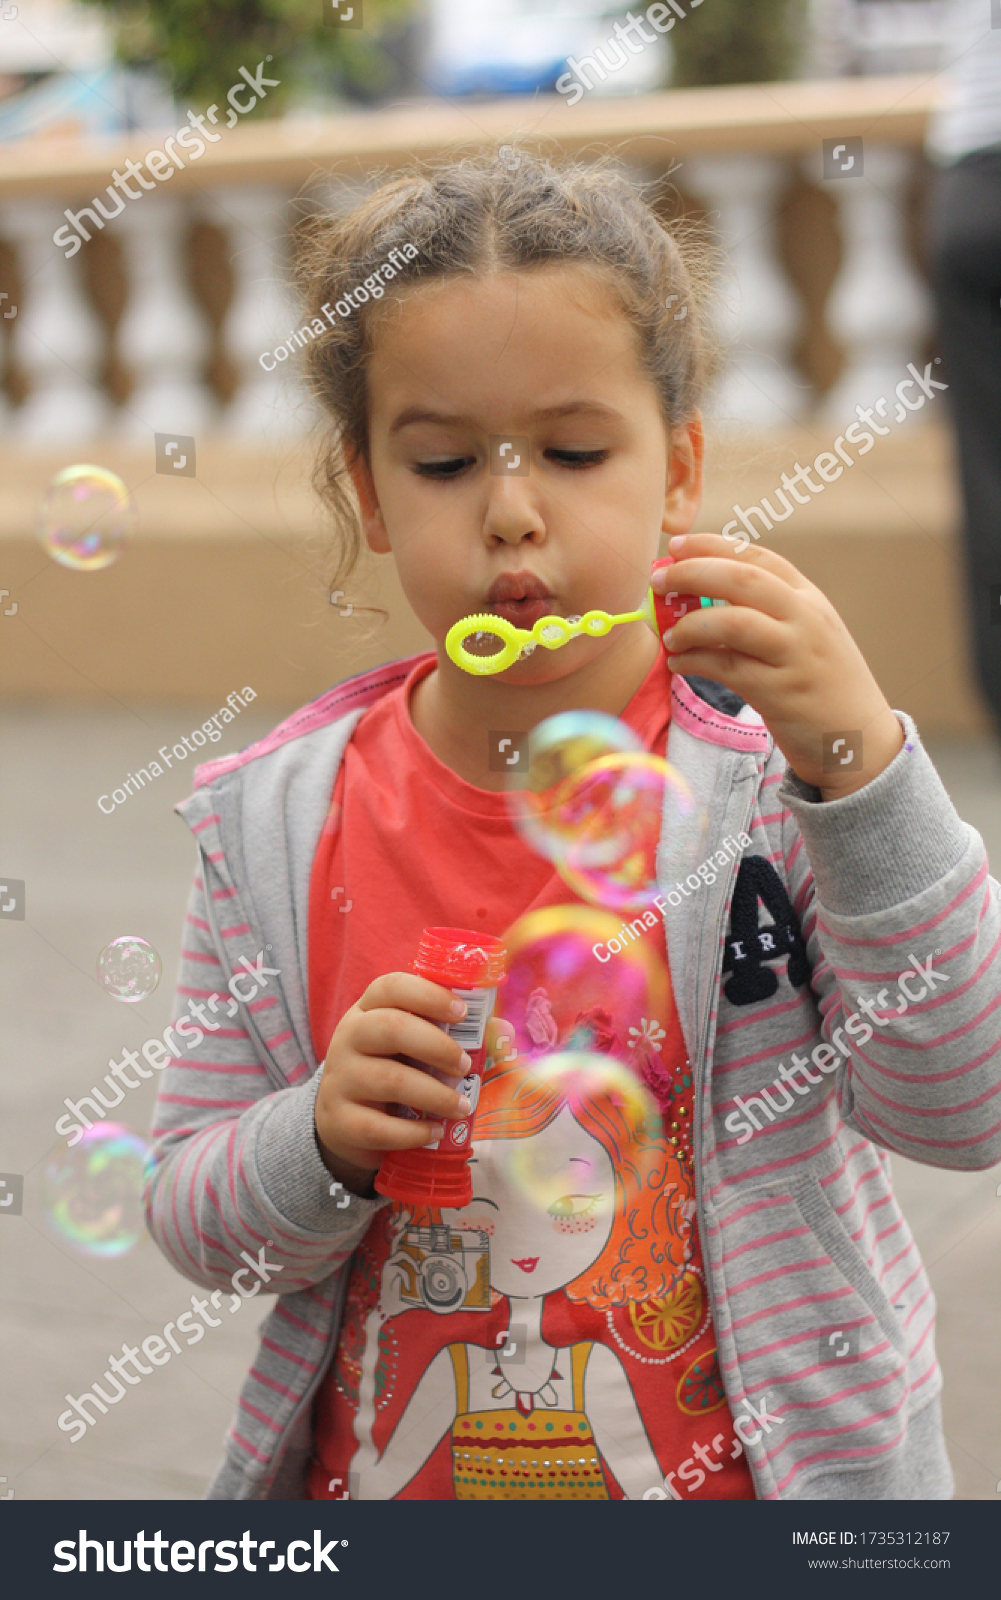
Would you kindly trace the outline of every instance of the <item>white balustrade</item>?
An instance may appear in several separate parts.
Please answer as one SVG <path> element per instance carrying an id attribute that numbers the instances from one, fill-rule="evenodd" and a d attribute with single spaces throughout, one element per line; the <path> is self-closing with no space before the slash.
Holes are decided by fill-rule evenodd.
<path id="1" fill-rule="evenodd" d="M 823 402 L 823 415 L 839 424 L 852 415 L 857 405 L 870 405 L 881 396 L 889 398 L 896 384 L 907 375 L 907 362 L 915 361 L 931 320 L 930 296 L 908 257 L 905 229 L 906 186 L 912 170 L 912 156 L 901 148 L 864 141 L 862 176 L 826 180 L 823 186 L 839 201 L 839 223 L 843 246 L 843 264 L 827 301 L 826 319 L 832 337 L 846 355 L 842 374 Z M 820 160 L 811 156 L 802 164 L 811 181 L 820 181 Z"/>
<path id="2" fill-rule="evenodd" d="M 12 359 L 27 381 L 28 398 L 15 409 L 0 390 L 0 412 L 8 432 L 29 442 L 82 445 L 113 424 L 129 436 L 149 439 L 153 431 L 197 435 L 212 430 L 265 444 L 297 436 L 309 428 L 314 410 L 298 374 L 300 358 L 289 337 L 303 322 L 296 309 L 288 252 L 289 192 L 276 185 L 227 183 L 193 196 L 150 194 L 128 204 L 110 226 L 121 245 L 129 299 L 117 333 L 117 351 L 135 383 L 116 419 L 98 379 L 108 336 L 85 291 L 81 253 L 67 261 L 52 236 L 64 224 L 63 203 L 37 198 L 7 201 L 0 209 L 0 233 L 16 250 L 22 303 L 7 325 Z M 776 215 L 791 168 L 786 158 L 750 153 L 686 159 L 684 188 L 705 204 L 727 257 L 720 329 L 729 354 L 714 408 L 720 417 L 763 428 L 801 418 L 812 402 L 810 386 L 792 363 L 791 350 L 803 316 L 800 301 L 787 278 L 776 245 Z M 819 152 L 795 157 L 808 178 L 837 200 L 845 256 L 825 312 L 833 339 L 845 353 L 844 371 L 822 409 L 839 423 L 893 390 L 917 356 L 930 319 L 929 296 L 908 256 L 903 212 L 913 153 L 865 139 L 863 176 L 823 180 Z M 220 336 L 238 380 L 232 401 L 222 409 L 206 381 L 208 321 L 188 281 L 185 245 L 190 223 L 198 215 L 224 229 L 235 284 Z M 332 181 L 327 201 L 334 209 L 350 201 L 344 180 Z"/>
<path id="3" fill-rule="evenodd" d="M 723 309 L 719 334 L 728 349 L 728 361 L 713 408 L 721 419 L 767 427 L 787 423 L 801 415 L 810 398 L 810 385 L 794 371 L 790 353 L 800 325 L 800 305 L 785 276 L 776 246 L 775 216 L 777 203 L 789 177 L 786 163 L 767 156 L 739 155 L 699 158 L 685 163 L 685 186 L 707 204 L 710 225 L 715 228 L 728 260 L 728 281 L 719 286 Z"/>
<path id="4" fill-rule="evenodd" d="M 220 423 L 224 431 L 237 437 L 274 440 L 299 434 L 307 427 L 310 411 L 308 397 L 294 373 L 294 354 L 281 363 L 273 358 L 276 348 L 287 343 L 290 333 L 301 323 L 288 285 L 287 244 L 289 212 L 287 192 L 274 188 L 245 186 L 221 189 L 206 197 L 202 215 L 227 229 L 234 282 L 233 297 L 222 328 L 225 353 L 238 372 L 238 387 Z M 261 365 L 262 354 L 267 359 L 270 371 Z"/>
<path id="5" fill-rule="evenodd" d="M 118 353 L 136 381 L 120 413 L 119 430 L 125 437 L 150 438 L 155 431 L 199 435 L 213 422 L 216 405 L 204 380 L 203 370 L 210 343 L 205 316 L 195 302 L 186 280 L 185 240 L 192 214 L 183 200 L 158 196 L 130 204 L 113 224 L 123 248 L 129 299 L 118 329 Z"/>
<path id="6" fill-rule="evenodd" d="M 27 200 L 5 205 L 0 216 L 0 232 L 17 247 L 22 291 L 16 319 L 12 319 L 11 353 L 30 389 L 25 401 L 11 416 L 9 427 L 12 435 L 34 443 L 70 445 L 87 441 L 102 430 L 110 408 L 98 381 L 105 340 L 104 328 L 85 294 L 81 278 L 79 253 L 69 261 L 53 242 L 53 234 L 66 222 L 60 204 L 42 200 Z"/>

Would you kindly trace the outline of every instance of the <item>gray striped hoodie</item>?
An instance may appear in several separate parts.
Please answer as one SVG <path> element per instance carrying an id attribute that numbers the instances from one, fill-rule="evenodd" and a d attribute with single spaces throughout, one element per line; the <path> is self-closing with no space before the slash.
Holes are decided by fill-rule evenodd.
<path id="1" fill-rule="evenodd" d="M 941 1429 L 932 1290 L 891 1188 L 888 1151 L 943 1168 L 982 1169 L 1001 1160 L 1001 897 L 978 833 L 960 820 L 906 715 L 906 746 L 880 776 L 857 793 L 828 804 L 789 772 L 759 716 L 729 691 L 702 679 L 674 677 L 667 754 L 710 813 L 705 853 L 718 867 L 682 884 L 661 881 L 668 960 L 695 1084 L 693 1141 L 697 1216 L 727 1401 L 768 1419 L 746 1446 L 747 1459 L 760 1499 L 948 1498 L 953 1485 Z M 187 916 L 175 1016 L 237 982 L 239 1013 L 210 1025 L 195 1057 L 174 1058 L 161 1075 L 146 1196 L 148 1226 L 167 1258 L 195 1284 L 226 1290 L 245 1253 L 265 1252 L 276 1293 L 208 1498 L 300 1498 L 311 1451 L 311 1403 L 335 1353 L 351 1259 L 382 1200 L 334 1196 L 314 1138 L 313 1107 L 319 1076 L 308 1023 L 308 900 L 311 866 L 344 749 L 365 707 L 402 683 L 417 657 L 350 679 L 289 719 L 256 746 L 198 769 L 195 793 L 177 808 L 195 835 L 200 860 Z M 744 832 L 752 839 L 738 861 L 720 846 Z"/>

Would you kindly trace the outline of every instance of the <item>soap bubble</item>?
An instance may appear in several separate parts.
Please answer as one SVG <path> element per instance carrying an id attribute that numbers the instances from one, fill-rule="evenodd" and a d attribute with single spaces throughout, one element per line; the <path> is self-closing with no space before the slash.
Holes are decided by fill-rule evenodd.
<path id="1" fill-rule="evenodd" d="M 120 477 L 104 468 L 85 464 L 66 467 L 52 479 L 44 498 L 40 514 L 39 537 L 50 556 L 63 566 L 80 571 L 94 571 L 110 565 L 121 553 L 125 541 L 135 530 L 137 514 L 132 494 Z"/>
<path id="2" fill-rule="evenodd" d="M 52 1153 L 43 1170 L 42 1187 L 47 1219 L 56 1234 L 84 1254 L 110 1258 L 121 1256 L 133 1248 L 144 1229 L 140 1189 L 151 1149 L 146 1141 L 126 1127 L 112 1122 L 100 1122 L 85 1130 L 77 1145 Z"/>
<path id="3" fill-rule="evenodd" d="M 663 933 L 658 914 L 651 912 L 624 935 L 624 925 L 610 913 L 585 905 L 563 904 L 529 912 L 514 924 L 503 939 L 508 953 L 507 977 L 498 997 L 496 1012 L 514 1028 L 514 1047 L 519 1054 L 560 1051 L 615 1050 L 628 1060 L 630 1053 L 629 1028 L 655 1018 L 657 1027 L 666 1031 L 675 1008 L 663 951 Z"/>
<path id="4" fill-rule="evenodd" d="M 563 786 L 586 765 L 604 756 L 627 752 L 642 753 L 644 746 L 639 736 L 626 722 L 606 714 L 588 710 L 572 710 L 544 719 L 529 735 L 527 772 L 512 778 L 505 798 L 512 822 L 527 844 L 546 859 L 558 862 L 564 854 L 567 842 L 566 827 L 558 806 Z"/>
<path id="5" fill-rule="evenodd" d="M 615 1183 L 602 1182 L 595 1169 L 606 1166 L 606 1158 L 595 1148 L 590 1169 L 580 1147 L 580 1136 L 563 1116 L 564 1111 L 595 1136 L 599 1127 L 613 1137 L 621 1162 L 635 1165 L 662 1131 L 658 1107 L 646 1085 L 627 1065 L 601 1052 L 571 1050 L 532 1060 L 517 1068 L 517 1111 L 505 1113 L 503 1088 L 487 1084 L 482 1093 L 477 1125 L 477 1142 L 482 1151 L 483 1140 L 496 1139 L 502 1142 L 488 1154 L 491 1165 L 500 1164 L 509 1182 L 540 1212 L 548 1212 L 561 1235 L 589 1231 L 610 1220 L 615 1202 Z M 568 1140 L 578 1155 L 572 1167 L 566 1162 Z M 573 1194 L 567 1192 L 567 1175 L 571 1173 Z"/>
<path id="6" fill-rule="evenodd" d="M 623 1111 L 635 1137 L 639 1138 L 648 1127 L 660 1125 L 658 1107 L 647 1085 L 625 1064 L 605 1053 L 576 1050 L 560 1051 L 531 1063 L 530 1074 L 533 1085 L 557 1093 L 572 1109 L 586 1097 L 592 1100 L 603 1099 Z"/>
<path id="7" fill-rule="evenodd" d="M 554 865 L 570 888 L 584 900 L 619 911 L 640 910 L 653 904 L 658 894 L 657 867 L 665 879 L 676 879 L 697 856 L 705 836 L 706 817 L 682 776 L 666 761 L 651 754 L 628 752 L 591 761 L 560 786 L 547 820 L 552 835 L 559 837 L 562 847 Z"/>
<path id="8" fill-rule="evenodd" d="M 159 955 L 148 942 L 141 938 L 132 936 L 121 936 L 110 943 L 101 951 L 97 964 L 97 973 L 102 987 L 117 1000 L 130 1003 L 148 998 L 158 986 L 162 971 Z"/>

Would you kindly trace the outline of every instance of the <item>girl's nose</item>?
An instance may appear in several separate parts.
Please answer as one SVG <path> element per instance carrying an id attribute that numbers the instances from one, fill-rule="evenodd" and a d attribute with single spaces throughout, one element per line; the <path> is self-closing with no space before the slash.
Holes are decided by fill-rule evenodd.
<path id="1" fill-rule="evenodd" d="M 489 540 L 517 546 L 526 539 L 536 544 L 545 538 L 546 530 L 544 519 L 529 478 L 504 480 L 491 477 L 489 495 L 483 526 L 484 537 Z"/>

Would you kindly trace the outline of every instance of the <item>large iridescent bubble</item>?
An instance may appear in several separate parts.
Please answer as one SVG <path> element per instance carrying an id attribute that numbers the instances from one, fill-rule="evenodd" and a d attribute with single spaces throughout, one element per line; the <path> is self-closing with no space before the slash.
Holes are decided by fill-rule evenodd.
<path id="1" fill-rule="evenodd" d="M 562 1051 L 615 1051 L 629 1058 L 631 1029 L 652 1018 L 662 1039 L 675 1008 L 663 951 L 663 936 L 659 916 L 641 937 L 631 934 L 623 941 L 621 919 L 587 905 L 563 904 L 532 911 L 517 921 L 505 935 L 509 974 L 498 996 L 496 1011 L 514 1030 L 514 1047 L 520 1054 Z"/>
<path id="2" fill-rule="evenodd" d="M 652 905 L 658 895 L 658 869 L 663 879 L 674 880 L 700 859 L 699 852 L 706 836 L 705 818 L 684 778 L 666 761 L 652 754 L 627 752 L 590 761 L 561 785 L 550 815 L 552 832 L 561 836 L 562 848 L 554 863 L 562 878 L 581 898 L 619 912 L 641 910 Z"/>
<path id="3" fill-rule="evenodd" d="M 47 1161 L 41 1178 L 47 1221 L 56 1234 L 83 1254 L 111 1258 L 121 1256 L 133 1248 L 143 1231 L 141 1184 L 151 1148 L 144 1139 L 123 1125 L 101 1121 L 85 1131 L 76 1146 L 56 1150 Z"/>
<path id="4" fill-rule="evenodd" d="M 672 882 L 698 865 L 706 836 L 706 817 L 681 774 L 663 758 L 646 752 L 636 731 L 619 719 L 594 711 L 572 711 L 544 720 L 530 735 L 528 772 L 508 780 L 507 806 L 515 826 L 532 849 L 553 863 L 567 884 L 580 898 L 615 911 L 641 910 L 653 904 L 658 894 L 658 876 Z"/>
<path id="5" fill-rule="evenodd" d="M 506 797 L 511 819 L 528 846 L 547 859 L 558 863 L 564 853 L 567 839 L 566 826 L 559 813 L 559 796 L 565 784 L 591 762 L 610 755 L 628 752 L 641 753 L 644 747 L 638 734 L 622 720 L 597 711 L 575 710 L 555 715 L 539 723 L 529 736 L 527 771 L 511 777 Z"/>
<path id="6" fill-rule="evenodd" d="M 79 571 L 94 571 L 108 566 L 117 559 L 136 526 L 137 512 L 131 492 L 121 478 L 107 469 L 86 464 L 65 467 L 52 479 L 42 503 L 39 526 L 39 537 L 48 554 L 61 565 Z"/>
<path id="7" fill-rule="evenodd" d="M 660 1141 L 660 1171 L 666 1166 L 662 1118 L 648 1086 L 627 1064 L 601 1051 L 569 1050 L 518 1061 L 505 1069 L 507 1080 L 488 1079 L 483 1091 L 476 1136 L 478 1159 L 504 1190 L 510 1188 L 529 1202 L 532 1212 L 548 1213 L 557 1233 L 567 1235 L 595 1230 L 610 1219 L 615 1206 L 616 1180 L 600 1145 L 610 1137 L 620 1161 L 635 1166 L 654 1141 Z M 581 1139 L 581 1126 L 590 1133 L 591 1139 Z"/>

